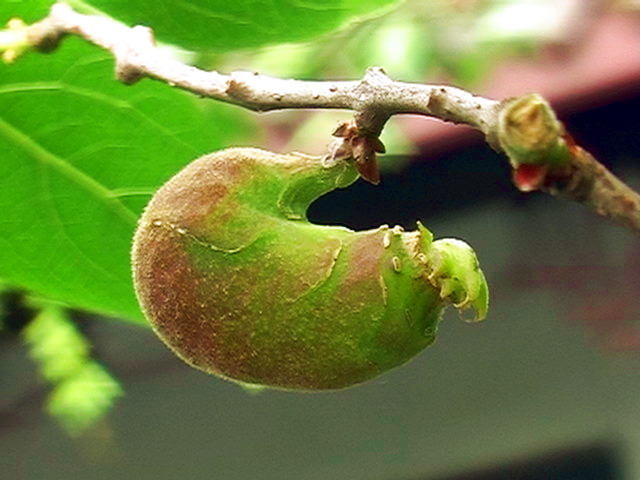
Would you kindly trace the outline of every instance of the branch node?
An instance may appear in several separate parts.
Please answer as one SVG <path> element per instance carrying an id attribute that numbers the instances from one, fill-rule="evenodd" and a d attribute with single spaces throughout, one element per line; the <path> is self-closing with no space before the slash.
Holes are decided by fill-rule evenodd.
<path id="1" fill-rule="evenodd" d="M 509 157 L 514 167 L 524 163 L 533 164 L 543 164 L 553 167 L 557 167 L 568 164 L 570 159 L 570 151 L 564 137 L 564 127 L 556 117 L 555 113 L 547 101 L 538 94 L 529 94 L 505 101 L 499 114 L 497 126 L 500 144 Z"/>
<path id="2" fill-rule="evenodd" d="M 45 20 L 45 21 L 34 24 L 29 28 L 28 37 L 30 44 L 37 50 L 42 53 L 50 53 L 56 50 L 65 34 L 55 30 L 50 27 Z"/>
<path id="3" fill-rule="evenodd" d="M 240 72 L 232 72 L 226 81 L 225 93 L 232 98 L 240 100 L 245 99 L 249 95 L 251 91 L 247 87 L 245 83 L 240 79 Z"/>
<path id="4" fill-rule="evenodd" d="M 156 43 L 153 30 L 148 27 L 140 25 L 132 27 L 131 31 L 132 35 L 136 42 L 148 47 L 155 47 Z"/>
<path id="5" fill-rule="evenodd" d="M 377 66 L 367 68 L 367 69 L 363 78 L 363 82 L 372 84 L 381 83 L 392 83 L 391 79 L 386 73 L 383 68 L 378 66 Z"/>
<path id="6" fill-rule="evenodd" d="M 116 60 L 115 73 L 117 79 L 126 85 L 130 85 L 134 84 L 143 78 L 144 78 L 145 74 L 137 68 L 138 67 L 130 63 L 126 60 L 121 60 Z"/>

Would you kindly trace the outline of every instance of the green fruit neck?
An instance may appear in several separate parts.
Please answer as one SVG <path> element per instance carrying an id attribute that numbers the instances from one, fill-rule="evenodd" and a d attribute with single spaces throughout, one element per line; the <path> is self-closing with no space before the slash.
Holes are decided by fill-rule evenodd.
<path id="1" fill-rule="evenodd" d="M 257 211 L 288 220 L 306 220 L 306 212 L 310 204 L 319 197 L 337 188 L 344 188 L 357 180 L 358 174 L 352 163 L 345 160 L 334 160 L 295 153 L 283 155 L 276 155 L 258 150 L 257 160 L 246 166 L 250 171 L 242 185 L 236 191 L 241 205 L 247 205 Z"/>

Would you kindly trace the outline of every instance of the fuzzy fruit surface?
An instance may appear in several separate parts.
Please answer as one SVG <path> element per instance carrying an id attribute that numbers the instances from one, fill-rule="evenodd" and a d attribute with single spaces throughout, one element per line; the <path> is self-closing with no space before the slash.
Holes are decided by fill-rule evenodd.
<path id="1" fill-rule="evenodd" d="M 442 310 L 449 304 L 476 310 L 475 320 L 485 317 L 487 306 L 487 286 L 472 249 L 461 241 L 433 241 L 430 232 L 420 225 L 414 233 L 386 226 L 358 233 L 342 227 L 309 224 L 305 214 L 310 203 L 322 194 L 349 185 L 358 178 L 352 164 L 344 161 L 329 162 L 300 154 L 282 155 L 251 148 L 236 148 L 208 154 L 191 163 L 158 190 L 140 219 L 132 254 L 135 287 L 142 309 L 159 337 L 185 362 L 206 372 L 240 383 L 295 390 L 338 389 L 361 383 L 406 362 L 434 341 Z"/>

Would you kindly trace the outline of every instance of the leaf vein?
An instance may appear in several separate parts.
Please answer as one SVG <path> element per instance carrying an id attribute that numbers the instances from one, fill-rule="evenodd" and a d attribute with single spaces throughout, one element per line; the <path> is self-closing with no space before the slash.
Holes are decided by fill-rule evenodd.
<path id="1" fill-rule="evenodd" d="M 0 119 L 0 134 L 18 146 L 36 160 L 53 168 L 75 183 L 91 193 L 100 200 L 108 204 L 119 217 L 126 222 L 133 225 L 137 224 L 137 216 L 115 197 L 110 190 L 98 182 L 94 179 L 65 161 L 36 142 L 30 137 L 1 118 Z"/>

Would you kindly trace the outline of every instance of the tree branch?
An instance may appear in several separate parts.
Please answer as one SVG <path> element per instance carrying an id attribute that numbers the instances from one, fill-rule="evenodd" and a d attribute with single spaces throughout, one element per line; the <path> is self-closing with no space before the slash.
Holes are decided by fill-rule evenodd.
<path id="1" fill-rule="evenodd" d="M 576 201 L 591 208 L 599 215 L 609 218 L 633 231 L 640 232 L 640 196 L 632 189 L 597 161 L 591 154 L 580 147 L 574 145 L 571 162 L 567 169 L 549 177 L 548 181 L 540 188 L 552 195 Z"/>
<path id="2" fill-rule="evenodd" d="M 108 17 L 81 14 L 62 3 L 53 5 L 48 17 L 30 26 L 12 19 L 7 30 L 0 32 L 0 48 L 6 61 L 12 61 L 29 46 L 42 51 L 54 50 L 64 35 L 76 35 L 111 52 L 116 60 L 116 76 L 122 83 L 131 84 L 145 77 L 153 78 L 193 93 L 260 112 L 273 110 L 311 108 L 351 110 L 355 112 L 354 122 L 346 122 L 333 133 L 342 140 L 331 155 L 353 157 L 362 176 L 376 184 L 378 179 L 374 153 L 385 151 L 378 138 L 388 118 L 397 114 L 414 114 L 434 117 L 450 122 L 467 124 L 481 131 L 493 149 L 507 154 L 514 169 L 514 182 L 522 191 L 541 190 L 585 204 L 601 215 L 612 219 L 640 233 L 640 196 L 618 179 L 586 152 L 573 144 L 547 102 L 537 95 L 529 95 L 501 102 L 480 97 L 458 88 L 441 85 L 429 85 L 392 81 L 381 68 L 369 68 L 361 81 L 306 81 L 274 78 L 256 73 L 239 71 L 226 75 L 213 71 L 205 71 L 177 61 L 155 43 L 151 29 L 140 26 L 131 28 Z"/>
<path id="3" fill-rule="evenodd" d="M 239 71 L 226 75 L 213 71 L 205 71 L 176 61 L 155 44 L 151 29 L 141 26 L 129 27 L 107 17 L 78 14 L 65 4 L 54 4 L 47 18 L 31 26 L 30 40 L 34 46 L 55 44 L 65 34 L 75 34 L 111 52 L 116 60 L 116 75 L 121 82 L 131 84 L 146 76 L 202 96 L 237 105 L 259 112 L 284 109 L 316 108 L 329 109 L 345 109 L 370 113 L 362 116 L 360 128 L 378 135 L 389 116 L 402 113 L 411 113 L 435 116 L 450 121 L 469 124 L 487 133 L 494 122 L 498 102 L 475 96 L 463 90 L 452 87 L 392 82 L 380 68 L 370 68 L 361 81 L 304 81 L 274 78 L 256 73 Z"/>

